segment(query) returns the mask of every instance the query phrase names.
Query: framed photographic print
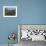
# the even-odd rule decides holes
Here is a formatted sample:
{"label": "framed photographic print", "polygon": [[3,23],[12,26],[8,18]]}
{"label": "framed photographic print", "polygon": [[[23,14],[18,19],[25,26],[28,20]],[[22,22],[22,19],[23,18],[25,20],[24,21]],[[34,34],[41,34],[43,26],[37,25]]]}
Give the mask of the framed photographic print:
{"label": "framed photographic print", "polygon": [[3,6],[3,17],[17,17],[17,6]]}
{"label": "framed photographic print", "polygon": [[46,41],[46,25],[44,24],[19,24],[18,27],[18,42],[22,42],[20,41],[24,40],[28,41],[26,40],[37,41]]}

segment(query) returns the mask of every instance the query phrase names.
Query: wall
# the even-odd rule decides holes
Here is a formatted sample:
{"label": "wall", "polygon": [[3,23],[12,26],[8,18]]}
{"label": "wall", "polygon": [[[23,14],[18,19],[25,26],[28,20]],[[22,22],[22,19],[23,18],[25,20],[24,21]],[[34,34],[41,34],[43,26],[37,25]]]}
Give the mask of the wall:
{"label": "wall", "polygon": [[[46,0],[0,0],[0,44],[7,44],[8,42],[7,35],[8,37],[9,32],[12,32],[10,31],[15,32],[16,32],[17,35],[18,30],[17,29],[17,25],[20,24],[46,24]],[[4,4],[6,6],[10,6],[14,5],[18,6],[17,12],[18,11],[17,13],[18,17],[16,18],[10,18],[6,17],[8,18],[3,17],[3,8]],[[16,42],[17,44],[17,39]]]}

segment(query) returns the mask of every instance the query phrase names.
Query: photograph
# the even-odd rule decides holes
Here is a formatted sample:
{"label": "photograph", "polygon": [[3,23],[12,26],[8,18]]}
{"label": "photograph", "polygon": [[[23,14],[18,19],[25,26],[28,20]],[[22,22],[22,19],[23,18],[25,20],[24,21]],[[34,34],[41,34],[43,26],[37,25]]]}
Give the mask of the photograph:
{"label": "photograph", "polygon": [[17,17],[17,6],[3,6],[3,17]]}
{"label": "photograph", "polygon": [[19,24],[18,27],[18,41],[20,44],[18,45],[23,46],[27,46],[25,45],[31,46],[33,42],[35,42],[39,43],[40,41],[40,44],[43,40],[44,43],[46,40],[46,25],[33,24]]}

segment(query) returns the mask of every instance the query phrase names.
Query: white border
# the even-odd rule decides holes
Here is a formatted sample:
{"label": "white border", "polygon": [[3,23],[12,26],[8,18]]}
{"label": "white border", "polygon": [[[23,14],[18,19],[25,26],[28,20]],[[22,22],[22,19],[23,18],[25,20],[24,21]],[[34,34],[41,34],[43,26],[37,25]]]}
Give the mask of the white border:
{"label": "white border", "polygon": [[[3,6],[3,17],[17,17],[17,6]],[[15,8],[16,10],[16,15],[14,16],[5,16],[5,8]]]}
{"label": "white border", "polygon": [[18,45],[20,42],[20,25],[18,25]]}

